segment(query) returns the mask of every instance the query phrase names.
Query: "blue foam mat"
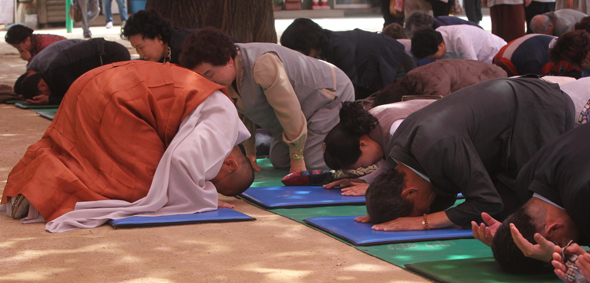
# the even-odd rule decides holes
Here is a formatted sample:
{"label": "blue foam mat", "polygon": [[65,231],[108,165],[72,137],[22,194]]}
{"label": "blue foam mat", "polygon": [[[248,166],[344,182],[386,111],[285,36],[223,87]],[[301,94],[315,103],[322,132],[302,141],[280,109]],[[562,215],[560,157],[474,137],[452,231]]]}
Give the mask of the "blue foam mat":
{"label": "blue foam mat", "polygon": [[216,210],[201,213],[187,214],[182,214],[150,217],[146,216],[136,216],[114,220],[110,220],[109,223],[115,228],[123,228],[146,227],[162,226],[179,225],[201,223],[227,222],[250,221],[256,219],[243,213],[227,208],[220,208]]}
{"label": "blue foam mat", "polygon": [[360,223],[353,220],[359,216],[336,216],[334,217],[319,217],[304,219],[305,222],[315,227],[358,246],[365,246],[387,244],[393,243],[410,242],[450,239],[473,238],[472,231],[463,229],[440,229],[424,231],[398,231],[394,232],[376,231],[370,228],[374,225],[370,223]]}
{"label": "blue foam mat", "polygon": [[342,196],[340,190],[332,189],[328,190],[320,186],[274,186],[272,187],[251,187],[240,196],[265,208],[289,208],[312,207],[342,205],[365,204],[365,196]]}

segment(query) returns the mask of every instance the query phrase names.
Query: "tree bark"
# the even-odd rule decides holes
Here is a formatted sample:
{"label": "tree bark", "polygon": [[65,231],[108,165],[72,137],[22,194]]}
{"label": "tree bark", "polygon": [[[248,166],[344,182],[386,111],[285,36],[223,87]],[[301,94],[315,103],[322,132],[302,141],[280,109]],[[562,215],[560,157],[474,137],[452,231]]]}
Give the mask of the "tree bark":
{"label": "tree bark", "polygon": [[147,0],[146,5],[146,9],[154,8],[158,11],[172,22],[173,27],[182,28],[201,28],[209,26],[213,26],[227,33],[242,42],[268,42],[277,43],[277,37],[274,23],[273,6],[272,0]]}

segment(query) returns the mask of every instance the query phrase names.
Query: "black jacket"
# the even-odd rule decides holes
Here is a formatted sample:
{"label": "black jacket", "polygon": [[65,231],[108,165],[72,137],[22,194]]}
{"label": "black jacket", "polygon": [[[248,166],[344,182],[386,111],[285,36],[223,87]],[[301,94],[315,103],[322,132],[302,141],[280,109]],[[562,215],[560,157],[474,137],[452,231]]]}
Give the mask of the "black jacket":
{"label": "black jacket", "polygon": [[93,38],[70,46],[60,52],[51,63],[47,71],[41,74],[51,91],[49,99],[49,104],[59,104],[72,83],[79,77],[88,71],[100,66],[114,62],[130,60],[130,55],[128,49],[119,43],[110,41],[106,41],[102,38]]}
{"label": "black jacket", "polygon": [[[171,56],[170,63],[179,64],[179,57],[182,50],[182,46],[187,36],[198,30],[199,29],[187,29],[173,28],[171,32],[170,37],[168,44],[170,48],[171,52]],[[161,62],[165,61],[163,57],[160,61]]]}
{"label": "black jacket", "polygon": [[357,99],[365,97],[394,82],[404,56],[404,46],[394,39],[382,34],[364,31],[359,29],[356,29],[351,31],[335,32],[328,30],[324,30],[324,34],[321,40],[321,55],[323,59],[335,65],[347,74],[354,86]]}
{"label": "black jacket", "polygon": [[580,244],[588,244],[590,237],[590,208],[588,204],[590,200],[590,148],[587,143],[590,138],[590,124],[584,124],[558,138],[541,149],[523,168],[519,174],[517,180],[518,195],[523,202],[527,201],[536,193],[564,208],[583,234],[585,242]]}
{"label": "black jacket", "polygon": [[[395,133],[385,151],[388,155],[388,161],[393,165],[398,161],[428,176],[437,191],[436,199],[430,208],[432,212],[447,209],[446,214],[453,223],[459,225],[469,225],[471,220],[477,220],[483,211],[493,215],[502,212],[506,203],[516,197],[516,178],[520,170],[534,155],[543,146],[574,127],[574,106],[570,97],[561,91],[558,85],[533,78],[523,78],[509,79],[503,78],[490,80],[459,90],[413,113],[404,120]],[[458,193],[462,193],[466,199],[464,203],[452,208]]]}

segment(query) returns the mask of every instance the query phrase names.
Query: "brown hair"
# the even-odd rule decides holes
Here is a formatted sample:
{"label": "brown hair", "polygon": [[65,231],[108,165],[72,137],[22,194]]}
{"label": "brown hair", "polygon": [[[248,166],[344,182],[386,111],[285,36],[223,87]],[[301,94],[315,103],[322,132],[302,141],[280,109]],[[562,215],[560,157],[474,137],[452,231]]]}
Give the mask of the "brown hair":
{"label": "brown hair", "polygon": [[590,51],[590,33],[584,30],[576,30],[574,31],[568,32],[560,36],[553,47],[549,50],[549,54],[551,61],[556,62],[562,61],[579,67],[581,62],[585,59]]}

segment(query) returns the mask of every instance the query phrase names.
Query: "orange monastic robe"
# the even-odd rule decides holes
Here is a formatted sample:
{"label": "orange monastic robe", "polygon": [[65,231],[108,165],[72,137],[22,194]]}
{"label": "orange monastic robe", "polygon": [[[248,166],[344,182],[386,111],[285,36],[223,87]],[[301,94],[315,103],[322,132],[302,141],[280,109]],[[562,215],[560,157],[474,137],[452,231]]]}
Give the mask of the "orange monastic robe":
{"label": "orange monastic robe", "polygon": [[133,202],[147,195],[154,173],[165,150],[177,132],[182,121],[189,114],[215,90],[225,89],[194,72],[176,65],[144,61],[127,61],[99,67],[86,73],[74,82],[66,94],[54,119],[40,141],[30,146],[24,156],[10,173],[2,198],[2,203],[8,202],[8,198],[23,194],[40,213],[46,221],[50,221],[74,209],[76,202],[117,199]]}

